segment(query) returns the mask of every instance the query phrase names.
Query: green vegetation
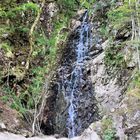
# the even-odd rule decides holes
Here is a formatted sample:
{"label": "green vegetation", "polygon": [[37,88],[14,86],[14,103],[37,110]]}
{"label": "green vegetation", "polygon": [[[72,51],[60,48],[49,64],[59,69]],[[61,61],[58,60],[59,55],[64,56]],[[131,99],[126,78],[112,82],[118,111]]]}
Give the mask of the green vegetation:
{"label": "green vegetation", "polygon": [[108,17],[110,21],[112,26],[113,26],[114,29],[118,29],[126,25],[131,22],[131,16],[130,18],[131,12],[131,11],[129,7],[129,2],[127,1],[129,0],[125,1],[123,5],[118,7],[118,8],[110,10],[108,13]]}
{"label": "green vegetation", "polygon": [[39,6],[37,4],[30,2],[26,3],[25,3],[18,5],[16,3],[12,4],[14,5],[12,8],[8,7],[9,8],[2,6],[0,8],[0,18],[2,19],[1,22],[0,35],[3,35],[4,33],[9,34],[16,34],[18,32],[23,33],[21,32],[27,33],[29,30],[33,21],[34,21],[35,16],[36,16],[39,9]]}
{"label": "green vegetation", "polygon": [[13,89],[7,86],[5,86],[2,88],[5,93],[1,98],[3,101],[3,102],[7,103],[8,101],[9,106],[12,108],[17,110],[21,115],[25,113],[27,110],[23,105],[22,100],[24,99],[23,95],[24,96],[23,94],[17,95],[13,90]]}
{"label": "green vegetation", "polygon": [[106,66],[114,69],[118,68],[122,68],[125,67],[125,62],[123,53],[120,51],[124,48],[123,47],[120,43],[120,45],[115,45],[110,43],[108,44],[109,46],[105,51],[105,64]]}
{"label": "green vegetation", "polygon": [[[111,43],[109,44],[110,48],[108,47],[105,54],[106,55],[105,59],[105,63],[107,66],[114,67],[121,67],[125,66],[124,57],[121,50],[128,45],[136,49],[135,50],[135,51],[137,55],[137,61],[139,70],[140,68],[140,57],[139,53],[140,36],[139,31],[140,33],[140,15],[138,11],[140,10],[140,7],[137,0],[125,0],[123,3],[118,6],[112,6],[110,10],[107,12],[108,20],[108,21],[110,24],[111,31],[110,36],[114,38],[113,40],[115,40],[116,37],[120,35],[120,45],[111,44]],[[121,34],[125,34],[126,33],[131,33],[131,39],[130,36],[128,37],[127,42],[121,36]],[[103,32],[105,35],[105,30],[102,29],[101,32]],[[123,45],[123,44],[127,44],[127,45]]]}
{"label": "green vegetation", "polygon": [[[89,0],[91,1],[84,0],[80,0],[80,3],[81,7],[85,7],[86,9],[93,10],[92,8],[94,3],[97,1],[95,0]],[[90,11],[89,10],[89,12],[90,12]]]}
{"label": "green vegetation", "polygon": [[103,137],[104,140],[115,140],[115,131],[111,129],[106,129],[108,130],[105,130]]}
{"label": "green vegetation", "polygon": [[3,18],[11,18],[11,19],[16,17],[18,13],[19,14],[23,14],[22,13],[30,10],[31,12],[36,13],[37,13],[37,12],[39,9],[38,5],[31,2],[27,3],[26,3],[18,6],[7,11],[5,10],[7,9],[2,8],[4,9],[1,9],[0,13],[0,17]]}
{"label": "green vegetation", "polygon": [[102,122],[103,138],[103,140],[115,140],[115,131],[113,127],[112,128],[113,123],[112,125],[112,121],[109,117],[108,119],[103,119]]}
{"label": "green vegetation", "polygon": [[127,94],[137,98],[138,99],[140,99],[140,94],[139,96],[140,90],[140,72],[137,70],[133,76],[133,78],[130,83],[127,90]]}
{"label": "green vegetation", "polygon": [[132,83],[134,84],[134,86],[133,84],[134,88],[140,88],[140,72],[138,71],[137,71],[134,76]]}
{"label": "green vegetation", "polygon": [[99,28],[100,34],[106,38],[110,37],[109,36],[109,27],[107,25],[103,25]]}

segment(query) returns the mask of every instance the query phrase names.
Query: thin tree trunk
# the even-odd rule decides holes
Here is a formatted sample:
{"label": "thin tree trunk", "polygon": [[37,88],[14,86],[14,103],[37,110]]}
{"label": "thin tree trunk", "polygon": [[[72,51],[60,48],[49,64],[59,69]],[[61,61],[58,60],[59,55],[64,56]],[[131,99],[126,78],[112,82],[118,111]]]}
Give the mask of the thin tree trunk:
{"label": "thin tree trunk", "polygon": [[[140,60],[139,47],[138,42],[140,41],[139,37],[140,39],[140,24],[138,10],[138,6],[139,0],[138,1],[138,2],[135,0],[134,6],[132,2],[131,4],[131,0],[129,0],[129,5],[130,9],[132,12],[131,11],[131,16],[132,30],[132,36],[131,40],[134,41],[135,40],[136,41],[134,45],[136,48],[137,58],[138,68],[140,72]],[[136,20],[134,16],[133,10],[137,11],[135,12],[136,16]],[[133,9],[133,5],[134,7],[136,9]],[[138,31],[138,35],[137,33]]]}

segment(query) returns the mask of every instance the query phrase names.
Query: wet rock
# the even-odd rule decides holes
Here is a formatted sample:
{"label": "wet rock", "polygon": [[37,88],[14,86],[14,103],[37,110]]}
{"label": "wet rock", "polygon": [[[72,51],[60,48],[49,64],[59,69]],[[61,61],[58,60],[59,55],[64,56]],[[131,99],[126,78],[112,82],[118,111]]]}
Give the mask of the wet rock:
{"label": "wet rock", "polygon": [[94,57],[99,54],[102,50],[96,50],[91,52],[90,51],[89,55],[91,58]]}
{"label": "wet rock", "polygon": [[97,45],[93,45],[90,49],[89,51],[90,53],[94,51],[102,51],[102,46],[99,44],[95,44]]}
{"label": "wet rock", "polygon": [[79,10],[76,15],[72,20],[70,26],[72,30],[74,30],[80,26],[82,22],[83,15],[85,14],[86,10],[82,9],[83,10]]}

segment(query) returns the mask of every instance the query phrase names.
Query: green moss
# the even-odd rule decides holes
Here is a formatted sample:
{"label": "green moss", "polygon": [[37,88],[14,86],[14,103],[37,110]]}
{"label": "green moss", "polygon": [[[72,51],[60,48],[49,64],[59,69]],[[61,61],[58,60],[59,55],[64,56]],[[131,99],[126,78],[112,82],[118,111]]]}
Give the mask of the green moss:
{"label": "green moss", "polygon": [[103,135],[103,140],[115,140],[115,131],[112,129],[109,129],[105,130],[105,131]]}
{"label": "green moss", "polygon": [[107,119],[103,119],[102,122],[102,126],[103,136],[103,140],[115,140],[115,129],[113,128],[113,124],[112,119],[108,118]]}
{"label": "green moss", "polygon": [[133,82],[135,86],[140,88],[140,72],[139,71],[137,72],[136,73],[134,76]]}
{"label": "green moss", "polygon": [[76,11],[78,7],[78,6],[75,0],[57,0],[57,2],[56,2],[59,6],[61,11],[63,12],[67,12],[65,14],[68,16],[72,16],[75,10]]}

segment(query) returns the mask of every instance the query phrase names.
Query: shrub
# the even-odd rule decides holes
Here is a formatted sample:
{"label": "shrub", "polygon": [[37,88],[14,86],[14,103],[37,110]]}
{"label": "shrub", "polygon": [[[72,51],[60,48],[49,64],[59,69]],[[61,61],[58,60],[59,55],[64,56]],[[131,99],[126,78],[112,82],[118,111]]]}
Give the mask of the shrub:
{"label": "shrub", "polygon": [[123,54],[121,51],[122,47],[122,45],[115,45],[115,46],[112,44],[110,44],[110,48],[109,46],[105,51],[105,56],[104,61],[105,59],[105,64],[107,67],[116,68],[121,68],[125,66],[125,62]]}
{"label": "shrub", "polygon": [[115,140],[115,131],[112,129],[108,129],[106,130],[105,131],[103,137],[104,140]]}
{"label": "shrub", "polygon": [[131,11],[129,7],[128,2],[126,3],[124,3],[124,5],[118,7],[118,8],[111,10],[107,13],[109,20],[111,23],[114,29],[116,29],[117,27],[117,29],[121,27],[127,23],[131,21],[131,20],[130,16],[132,11]]}

